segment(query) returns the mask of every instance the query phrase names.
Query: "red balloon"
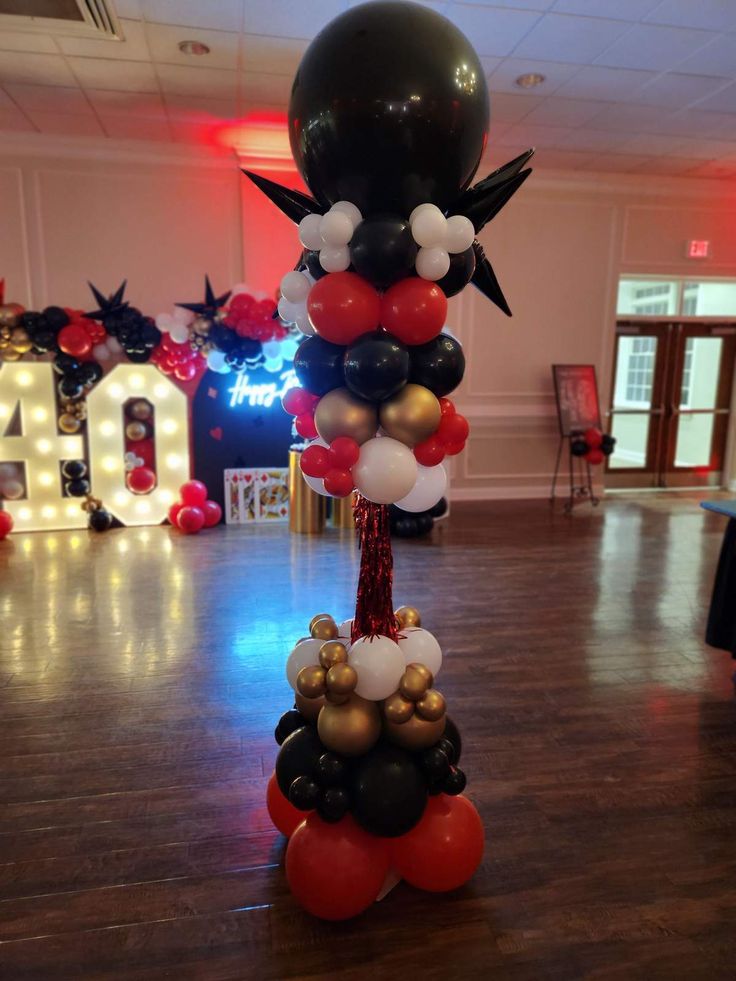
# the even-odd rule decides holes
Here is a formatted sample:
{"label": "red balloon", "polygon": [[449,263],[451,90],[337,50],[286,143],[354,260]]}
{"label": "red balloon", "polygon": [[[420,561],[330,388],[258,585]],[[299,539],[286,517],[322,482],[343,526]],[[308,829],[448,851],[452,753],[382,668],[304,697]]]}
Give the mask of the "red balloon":
{"label": "red balloon", "polygon": [[605,460],[605,456],[601,449],[597,447],[593,447],[585,454],[585,458],[590,465],[599,465]]}
{"label": "red balloon", "polygon": [[596,449],[601,446],[603,435],[601,431],[595,427],[591,427],[585,431],[584,436],[585,441],[591,449]]}
{"label": "red balloon", "polygon": [[447,310],[447,297],[441,288],[434,283],[417,277],[411,277],[398,281],[383,295],[380,320],[382,325],[397,338],[407,345],[416,345],[428,342],[439,334],[445,322]]}
{"label": "red balloon", "polygon": [[309,912],[323,919],[335,921],[348,919],[364,911],[376,900],[389,869],[387,840],[367,833],[349,815],[335,823],[326,823],[313,811],[293,833],[287,848],[285,862],[287,879],[295,899]]}
{"label": "red balloon", "polygon": [[455,407],[452,401],[445,397],[439,399],[442,417],[449,415],[454,415],[456,411]]}
{"label": "red balloon", "polygon": [[82,358],[89,354],[92,348],[92,341],[86,330],[80,324],[72,323],[64,327],[59,332],[57,341],[60,348],[64,353],[76,358]]}
{"label": "red balloon", "polygon": [[8,534],[12,531],[14,523],[12,516],[8,511],[0,510],[0,541],[6,538]]}
{"label": "red balloon", "polygon": [[213,527],[220,523],[222,516],[222,507],[215,501],[211,500],[207,500],[202,508],[204,515],[204,527],[207,528]]}
{"label": "red balloon", "polygon": [[135,454],[143,460],[146,467],[154,468],[155,454],[153,440],[148,438],[134,443],[133,447]]}
{"label": "red balloon", "polygon": [[469,426],[465,417],[457,412],[453,414],[443,416],[436,434],[441,443],[446,445],[451,444],[464,443],[469,434]]}
{"label": "red balloon", "polygon": [[330,445],[330,454],[334,466],[339,469],[349,470],[358,460],[360,452],[360,446],[355,440],[347,436],[341,436],[334,439]]}
{"label": "red balloon", "polygon": [[310,290],[307,303],[309,318],[318,334],[326,340],[339,345],[348,345],[359,336],[376,329],[379,325],[381,309],[380,296],[371,284],[353,272],[337,272],[322,277]]}
{"label": "red balloon", "polygon": [[203,509],[200,507],[189,505],[184,505],[179,512],[177,519],[177,526],[184,534],[196,534],[201,530],[205,523],[205,515]]}
{"label": "red balloon", "polygon": [[208,491],[206,486],[203,482],[196,480],[191,480],[184,483],[180,488],[180,494],[183,504],[198,507],[202,507],[208,498]]}
{"label": "red balloon", "polygon": [[145,494],[150,492],[156,486],[156,475],[149,467],[139,466],[130,471],[127,476],[127,484],[130,490],[137,494]]}
{"label": "red balloon", "polygon": [[418,444],[414,448],[414,454],[417,462],[423,466],[428,467],[434,466],[442,462],[445,456],[446,448],[435,433],[426,440]]}
{"label": "red balloon", "polygon": [[306,439],[314,439],[319,435],[315,425],[313,414],[309,412],[297,416],[295,422],[295,427],[298,434]]}
{"label": "red balloon", "polygon": [[351,473],[347,470],[333,468],[328,471],[324,478],[324,488],[327,493],[335,497],[346,497],[350,495],[354,488],[354,482]]}
{"label": "red balloon", "polygon": [[310,477],[323,478],[331,467],[331,463],[329,450],[325,447],[320,445],[310,445],[303,452],[300,459],[300,466],[303,473]]}
{"label": "red balloon", "polygon": [[307,812],[296,809],[282,793],[278,786],[274,772],[268,781],[266,800],[267,807],[270,818],[277,830],[286,837],[290,837],[299,825],[306,819]]}
{"label": "red balloon", "polygon": [[429,798],[425,811],[419,823],[405,835],[390,840],[392,865],[400,876],[415,887],[434,892],[443,892],[458,888],[470,879],[480,864],[484,848],[484,829],[476,808],[466,797],[441,794]]}
{"label": "red balloon", "polygon": [[181,502],[176,502],[169,507],[168,514],[168,520],[173,526],[178,527],[178,516],[180,512],[184,506]]}
{"label": "red balloon", "polygon": [[197,373],[197,366],[195,362],[191,360],[187,360],[177,364],[174,370],[174,375],[177,380],[184,382],[193,380]]}
{"label": "red balloon", "polygon": [[463,441],[461,442],[444,444],[444,448],[446,455],[451,456],[457,455],[463,451],[465,447],[465,442]]}
{"label": "red balloon", "polygon": [[311,412],[315,401],[315,397],[305,389],[297,388],[291,388],[285,394],[282,399],[282,405],[285,411],[290,414],[296,416]]}

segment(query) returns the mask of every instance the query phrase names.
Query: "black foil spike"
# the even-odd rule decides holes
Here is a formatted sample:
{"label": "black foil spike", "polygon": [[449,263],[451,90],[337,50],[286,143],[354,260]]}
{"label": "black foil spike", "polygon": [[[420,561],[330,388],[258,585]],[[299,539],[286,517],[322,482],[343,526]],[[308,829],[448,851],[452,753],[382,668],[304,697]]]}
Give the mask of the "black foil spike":
{"label": "black foil spike", "polygon": [[123,299],[128,280],[124,280],[115,292],[107,297],[103,294],[90,281],[88,284],[98,305],[96,310],[85,313],[84,316],[90,319],[101,321],[105,317],[118,313],[129,306],[128,302]]}
{"label": "black foil spike", "polygon": [[316,200],[299,191],[287,188],[275,182],[247,170],[242,170],[244,174],[291,220],[297,224],[305,217],[310,214],[317,213],[321,214],[324,210]]}
{"label": "black foil spike", "polygon": [[501,289],[492,267],[486,256],[482,246],[475,240],[473,246],[476,257],[476,269],[470,282],[476,287],[508,316],[513,316]]}
{"label": "black foil spike", "polygon": [[199,316],[214,317],[218,309],[224,306],[230,296],[231,291],[228,291],[218,297],[213,290],[208,276],[206,274],[205,279],[205,298],[204,302],[194,302],[188,303],[176,302],[176,306],[189,310]]}

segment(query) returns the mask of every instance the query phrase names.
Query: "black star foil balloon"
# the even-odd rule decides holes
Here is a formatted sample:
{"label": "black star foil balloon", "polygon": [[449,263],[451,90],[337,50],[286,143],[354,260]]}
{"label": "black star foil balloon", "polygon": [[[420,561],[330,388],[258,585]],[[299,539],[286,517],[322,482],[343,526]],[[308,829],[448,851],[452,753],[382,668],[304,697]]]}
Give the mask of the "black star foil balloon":
{"label": "black star foil balloon", "polygon": [[231,291],[228,291],[220,296],[216,296],[212,287],[208,276],[205,276],[205,297],[204,302],[176,303],[176,306],[186,309],[198,315],[213,318],[217,312],[219,308],[223,307],[229,298]]}

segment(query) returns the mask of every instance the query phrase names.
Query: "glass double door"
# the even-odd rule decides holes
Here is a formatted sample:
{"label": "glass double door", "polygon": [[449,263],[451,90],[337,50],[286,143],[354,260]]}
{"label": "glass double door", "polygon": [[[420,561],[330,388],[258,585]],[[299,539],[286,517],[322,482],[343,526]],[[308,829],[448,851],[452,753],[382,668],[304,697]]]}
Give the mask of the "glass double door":
{"label": "glass double door", "polygon": [[675,487],[720,486],[729,421],[736,346],[736,324],[697,324],[668,321],[648,323],[620,320],[617,325],[614,371],[609,429],[618,442],[607,464],[606,485],[610,487]]}

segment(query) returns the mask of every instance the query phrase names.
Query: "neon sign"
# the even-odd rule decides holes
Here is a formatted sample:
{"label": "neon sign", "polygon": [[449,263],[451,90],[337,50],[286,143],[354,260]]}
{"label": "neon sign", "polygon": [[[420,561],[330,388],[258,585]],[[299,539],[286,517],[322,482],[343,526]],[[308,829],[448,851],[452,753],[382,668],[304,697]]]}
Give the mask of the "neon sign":
{"label": "neon sign", "polygon": [[251,384],[248,373],[244,371],[238,374],[235,384],[228,389],[231,396],[230,401],[230,407],[239,406],[246,402],[250,407],[259,406],[270,408],[276,400],[280,400],[288,390],[299,385],[294,369],[287,369],[279,374],[277,381],[258,384]]}

